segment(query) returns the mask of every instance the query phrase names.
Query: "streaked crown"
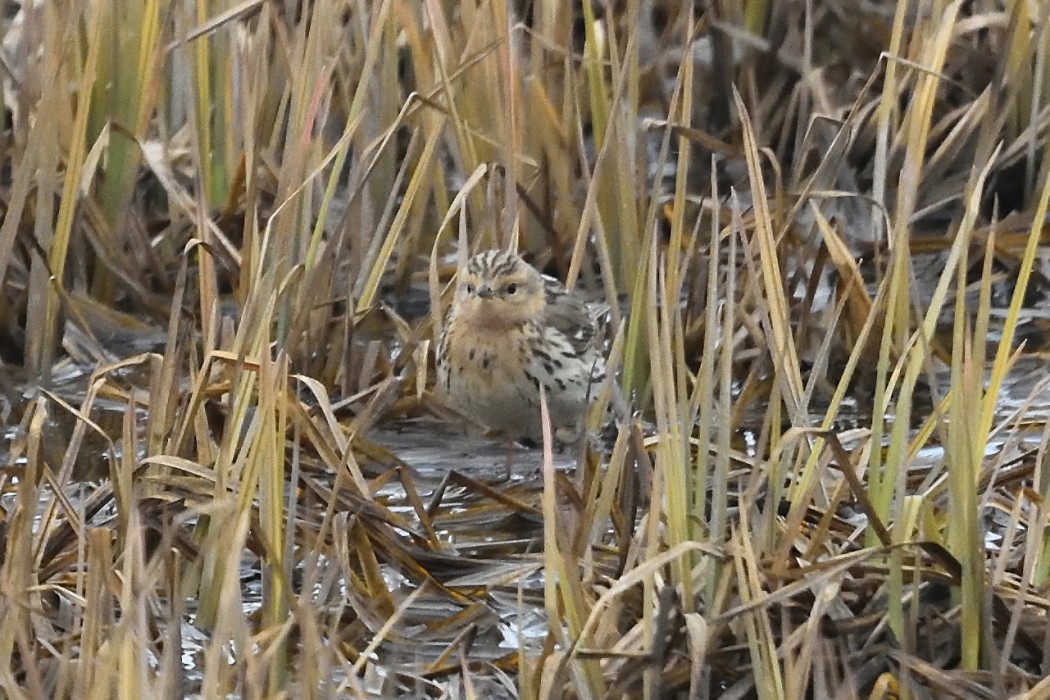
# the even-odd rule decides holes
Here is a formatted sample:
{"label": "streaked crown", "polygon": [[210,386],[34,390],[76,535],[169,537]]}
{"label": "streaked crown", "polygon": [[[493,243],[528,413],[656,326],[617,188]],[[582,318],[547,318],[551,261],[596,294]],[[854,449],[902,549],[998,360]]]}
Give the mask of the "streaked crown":
{"label": "streaked crown", "polygon": [[502,250],[486,250],[470,258],[460,276],[456,306],[457,313],[469,323],[490,328],[507,327],[538,318],[542,314],[545,302],[543,276],[516,254]]}

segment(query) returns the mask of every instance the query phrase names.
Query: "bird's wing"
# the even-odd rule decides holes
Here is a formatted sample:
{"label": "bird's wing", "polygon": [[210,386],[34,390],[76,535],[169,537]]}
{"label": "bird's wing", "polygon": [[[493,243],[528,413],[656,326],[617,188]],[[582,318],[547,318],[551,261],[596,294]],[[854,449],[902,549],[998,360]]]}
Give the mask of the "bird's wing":
{"label": "bird's wing", "polygon": [[552,328],[564,336],[578,356],[582,356],[595,347],[598,326],[586,303],[578,293],[566,289],[562,283],[557,280],[544,276],[545,294],[544,325]]}

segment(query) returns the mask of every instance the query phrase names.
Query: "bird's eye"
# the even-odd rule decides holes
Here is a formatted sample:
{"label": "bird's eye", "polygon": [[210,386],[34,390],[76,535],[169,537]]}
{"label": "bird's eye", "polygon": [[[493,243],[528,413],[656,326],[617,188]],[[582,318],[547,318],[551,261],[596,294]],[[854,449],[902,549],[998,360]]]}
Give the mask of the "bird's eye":
{"label": "bird's eye", "polygon": [[474,293],[474,285],[470,284],[466,284],[466,291],[469,295]]}
{"label": "bird's eye", "polygon": [[506,292],[511,295],[515,294],[518,288],[517,284],[512,283],[506,287]]}

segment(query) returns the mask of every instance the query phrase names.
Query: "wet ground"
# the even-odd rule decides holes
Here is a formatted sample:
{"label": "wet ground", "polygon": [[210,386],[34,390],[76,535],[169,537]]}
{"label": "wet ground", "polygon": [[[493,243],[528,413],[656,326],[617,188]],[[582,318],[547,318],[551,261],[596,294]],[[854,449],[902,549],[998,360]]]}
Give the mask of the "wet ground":
{"label": "wet ground", "polygon": [[[381,567],[393,599],[404,601],[427,579],[431,586],[414,601],[395,633],[377,649],[381,664],[393,677],[362,678],[346,685],[379,691],[392,685],[425,693],[461,683],[462,664],[468,662],[474,673],[474,690],[490,697],[514,697],[519,651],[538,652],[548,632],[544,598],[542,449],[512,446],[495,437],[468,433],[432,420],[422,419],[388,424],[365,437],[396,457],[401,466],[378,478],[374,501],[385,513],[384,532],[424,567],[413,572],[389,558]],[[1004,384],[999,413],[1006,427],[989,442],[988,454],[1009,454],[996,478],[1028,480],[1032,472],[1031,449],[1040,442],[1044,422],[1050,417],[1050,365],[1043,357],[1027,357],[1018,362]],[[89,430],[82,464],[65,495],[75,502],[104,495],[109,458],[122,449]],[[191,601],[184,622],[182,659],[190,695],[199,677],[207,635],[196,628]],[[335,476],[320,469],[304,469],[304,483],[319,499],[336,498],[338,510],[352,513],[361,506],[337,486]],[[246,551],[242,559],[241,596],[246,616],[259,609],[262,599],[258,557]],[[60,465],[76,424],[67,411],[52,411],[52,437],[44,444],[49,464]],[[337,563],[324,555],[299,557],[294,579],[303,587],[310,581],[338,578]],[[6,464],[2,506],[13,512],[19,462],[9,463],[7,450],[21,428],[8,425],[0,452]],[[122,402],[99,400],[91,417],[95,424],[118,439],[124,410]],[[944,462],[943,454],[934,443],[916,456],[909,477],[919,489],[932,485],[922,477]],[[55,392],[75,407],[82,400],[85,375],[68,368],[57,376],[64,381]],[[553,453],[554,468],[570,482],[577,481],[578,447],[571,445]],[[352,592],[336,586],[311,597],[319,609],[341,609]],[[990,547],[999,546],[1009,517],[992,509],[985,522]],[[593,553],[593,575],[615,577],[618,560],[610,553]],[[325,530],[316,513],[305,502],[296,515],[302,531],[316,533]],[[112,502],[86,515],[95,527],[113,521]],[[858,426],[870,425],[870,415],[842,413],[842,421]],[[936,395],[947,389],[949,376],[942,372],[933,380]],[[348,668],[333,674],[332,683],[351,677]],[[594,443],[604,460],[609,446]],[[461,655],[449,657],[450,648],[460,648]],[[929,414],[919,411],[917,422]]]}

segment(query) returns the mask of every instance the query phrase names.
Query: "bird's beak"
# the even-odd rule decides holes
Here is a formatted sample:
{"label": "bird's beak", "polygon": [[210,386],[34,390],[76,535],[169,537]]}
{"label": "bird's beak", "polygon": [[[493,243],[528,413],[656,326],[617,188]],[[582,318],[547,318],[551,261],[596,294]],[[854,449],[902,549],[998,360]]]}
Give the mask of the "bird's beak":
{"label": "bird's beak", "polygon": [[493,295],[493,290],[488,284],[483,284],[478,287],[476,293],[478,297],[485,299],[491,298]]}

